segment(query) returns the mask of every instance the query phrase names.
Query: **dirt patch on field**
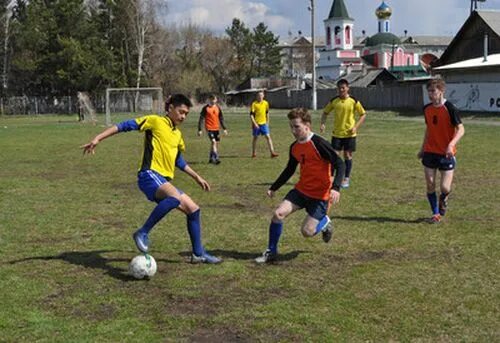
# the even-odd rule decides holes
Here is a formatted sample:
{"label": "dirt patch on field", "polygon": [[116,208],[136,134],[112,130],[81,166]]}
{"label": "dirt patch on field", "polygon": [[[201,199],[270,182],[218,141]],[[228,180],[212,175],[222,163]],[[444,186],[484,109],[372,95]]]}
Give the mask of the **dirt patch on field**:
{"label": "dirt patch on field", "polygon": [[117,307],[108,303],[92,303],[88,300],[83,298],[79,299],[74,298],[79,296],[76,294],[79,290],[76,288],[67,288],[65,289],[60,289],[47,295],[42,302],[41,307],[45,310],[62,317],[71,317],[79,319],[84,319],[88,321],[95,322],[103,320],[108,320],[114,317],[117,312]]}
{"label": "dirt patch on field", "polygon": [[365,251],[364,251],[343,255],[337,255],[326,256],[324,257],[336,263],[351,264],[360,264],[379,260],[390,261],[398,261],[431,260],[438,260],[447,262],[451,262],[461,258],[461,254],[459,249],[446,249],[448,250],[418,252],[414,251],[396,250]]}

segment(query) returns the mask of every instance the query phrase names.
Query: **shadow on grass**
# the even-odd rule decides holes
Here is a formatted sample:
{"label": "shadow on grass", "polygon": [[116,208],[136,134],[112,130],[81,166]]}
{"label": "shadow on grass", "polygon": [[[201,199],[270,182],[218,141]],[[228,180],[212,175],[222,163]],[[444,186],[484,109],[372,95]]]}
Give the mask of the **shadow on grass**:
{"label": "shadow on grass", "polygon": [[389,222],[409,224],[413,224],[424,223],[428,221],[428,218],[418,218],[413,220],[399,219],[401,218],[382,217],[379,216],[375,217],[371,217],[349,216],[336,216],[334,215],[332,220],[339,219],[350,221],[371,222],[375,222],[382,223]]}
{"label": "shadow on grass", "polygon": [[[41,260],[41,261],[60,260],[71,264],[86,267],[84,268],[100,269],[104,270],[106,274],[116,279],[123,281],[139,281],[128,274],[128,270],[126,269],[115,267],[111,265],[112,263],[121,262],[129,263],[131,261],[127,258],[107,258],[101,255],[104,253],[116,252],[118,250],[99,250],[95,251],[86,251],[80,252],[76,251],[68,252],[64,252],[58,255],[52,256],[45,256],[29,257],[17,260],[6,262],[12,264]],[[161,262],[172,263],[172,261],[160,259],[156,260]]]}
{"label": "shadow on grass", "polygon": [[[244,252],[232,250],[224,250],[217,249],[213,250],[209,250],[208,252],[213,255],[224,259],[229,258],[237,260],[253,260],[258,257],[262,255],[262,252],[257,253],[251,252]],[[278,257],[277,262],[288,261],[292,260],[298,257],[302,253],[307,253],[310,251],[301,250],[292,251],[284,254],[279,254]],[[190,256],[191,252],[183,252],[179,254],[185,257]]]}

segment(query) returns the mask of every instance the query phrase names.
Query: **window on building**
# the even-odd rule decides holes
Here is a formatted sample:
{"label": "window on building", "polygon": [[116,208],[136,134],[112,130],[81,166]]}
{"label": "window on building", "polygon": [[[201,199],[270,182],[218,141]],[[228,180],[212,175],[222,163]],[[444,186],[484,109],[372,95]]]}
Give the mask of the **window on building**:
{"label": "window on building", "polygon": [[328,25],[327,30],[327,40],[326,44],[329,45],[331,44],[331,29]]}
{"label": "window on building", "polygon": [[351,31],[350,26],[346,26],[345,30],[346,44],[351,44]]}
{"label": "window on building", "polygon": [[341,44],[340,34],[341,30],[342,29],[338,26],[337,25],[334,29],[335,40],[335,44]]}

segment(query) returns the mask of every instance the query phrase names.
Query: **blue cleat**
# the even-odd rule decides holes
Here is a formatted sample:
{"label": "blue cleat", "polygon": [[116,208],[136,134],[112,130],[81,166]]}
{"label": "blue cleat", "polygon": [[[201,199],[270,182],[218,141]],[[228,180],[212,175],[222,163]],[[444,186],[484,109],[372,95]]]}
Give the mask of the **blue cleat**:
{"label": "blue cleat", "polygon": [[148,253],[149,243],[148,234],[144,232],[139,229],[133,234],[133,238],[135,243],[138,250],[144,253]]}
{"label": "blue cleat", "polygon": [[222,261],[223,260],[214,256],[213,256],[206,252],[204,252],[203,255],[199,256],[198,256],[194,254],[191,255],[191,263],[195,264],[198,263],[217,264],[221,263]]}

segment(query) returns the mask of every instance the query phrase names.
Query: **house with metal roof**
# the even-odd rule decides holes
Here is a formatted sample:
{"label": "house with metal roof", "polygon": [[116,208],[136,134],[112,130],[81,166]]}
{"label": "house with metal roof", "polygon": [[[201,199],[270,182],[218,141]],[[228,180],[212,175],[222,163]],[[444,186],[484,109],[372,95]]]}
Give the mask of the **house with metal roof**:
{"label": "house with metal roof", "polygon": [[445,97],[463,111],[500,112],[500,94],[498,90],[500,86],[500,11],[487,11],[481,10],[472,12],[432,70],[433,74],[441,76],[447,83]]}
{"label": "house with metal roof", "polygon": [[493,54],[500,53],[500,12],[492,10],[477,10],[472,12],[453,39],[437,62],[432,66],[437,67],[450,64],[461,61],[480,57],[484,55],[484,42],[486,38],[488,54]]}

